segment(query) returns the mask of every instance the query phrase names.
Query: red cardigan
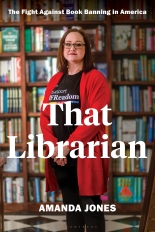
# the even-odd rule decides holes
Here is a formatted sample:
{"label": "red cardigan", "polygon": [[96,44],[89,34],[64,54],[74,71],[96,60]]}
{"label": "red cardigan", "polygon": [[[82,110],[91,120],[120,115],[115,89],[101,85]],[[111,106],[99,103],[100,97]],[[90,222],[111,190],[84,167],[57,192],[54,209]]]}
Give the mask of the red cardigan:
{"label": "red cardigan", "polygon": [[[105,105],[109,104],[110,98],[110,93],[108,85],[106,80],[102,73],[95,69],[94,69],[87,73],[82,73],[80,85],[80,100],[81,104],[82,120],[89,115],[85,115],[85,110],[89,108],[94,108],[98,110],[98,120],[100,124],[99,126],[92,125],[90,126],[83,125],[78,126],[68,139],[70,145],[74,141],[82,141],[84,145],[84,155],[88,157],[88,147],[87,142],[92,141],[103,141],[102,136],[105,132],[105,127],[102,123],[102,114],[101,110]],[[104,194],[107,190],[108,170],[109,162],[109,158],[100,158],[102,154],[101,155],[102,147],[97,145],[94,149],[94,155],[98,158],[83,158],[85,159],[78,158],[77,163],[77,171],[79,190],[79,194],[87,196]],[[55,146],[58,139],[54,135],[52,130],[52,126],[48,126],[49,122],[49,106],[47,106],[44,111],[41,109],[40,123],[45,142],[46,141],[52,141]],[[55,176],[54,169],[50,165],[49,159],[45,159],[45,165],[46,187],[46,191],[55,191],[58,187],[57,181]],[[59,81],[64,74],[61,72],[57,72],[50,80],[47,86],[45,94],[43,103],[48,103],[50,94]],[[46,155],[48,155],[48,149],[46,149]],[[70,149],[76,149],[74,148],[70,147]]]}

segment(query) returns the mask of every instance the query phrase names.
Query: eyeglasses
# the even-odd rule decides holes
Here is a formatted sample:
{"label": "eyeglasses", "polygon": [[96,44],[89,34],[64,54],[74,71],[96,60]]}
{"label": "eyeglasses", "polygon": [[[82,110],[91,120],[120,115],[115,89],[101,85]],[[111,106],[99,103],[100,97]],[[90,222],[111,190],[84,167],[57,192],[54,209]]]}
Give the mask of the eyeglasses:
{"label": "eyeglasses", "polygon": [[75,49],[80,49],[84,46],[86,45],[84,44],[79,42],[77,43],[72,44],[70,43],[65,43],[63,44],[66,49],[71,49],[71,48],[73,45]]}

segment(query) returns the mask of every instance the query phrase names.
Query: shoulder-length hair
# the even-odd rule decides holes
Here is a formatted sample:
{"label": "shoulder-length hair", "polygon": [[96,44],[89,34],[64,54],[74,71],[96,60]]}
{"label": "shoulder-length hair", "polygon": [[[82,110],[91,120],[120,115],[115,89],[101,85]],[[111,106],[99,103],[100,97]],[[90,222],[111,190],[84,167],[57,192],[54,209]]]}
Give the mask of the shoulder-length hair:
{"label": "shoulder-length hair", "polygon": [[87,72],[94,68],[94,66],[91,52],[91,48],[89,40],[87,34],[81,29],[74,28],[66,31],[60,41],[59,49],[58,50],[57,65],[57,69],[62,72],[67,72],[68,61],[64,58],[63,52],[64,48],[64,43],[67,35],[72,32],[76,32],[80,33],[83,37],[85,45],[85,52],[83,68],[82,70],[85,72]]}

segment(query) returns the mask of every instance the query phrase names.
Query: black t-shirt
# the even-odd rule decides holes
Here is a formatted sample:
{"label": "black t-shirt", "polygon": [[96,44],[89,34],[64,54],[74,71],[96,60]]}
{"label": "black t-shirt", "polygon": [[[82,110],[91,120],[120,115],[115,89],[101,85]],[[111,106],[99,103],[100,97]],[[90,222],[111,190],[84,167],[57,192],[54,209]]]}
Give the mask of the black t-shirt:
{"label": "black t-shirt", "polygon": [[[54,89],[51,94],[49,98],[49,102],[53,104],[59,104],[63,104],[63,112],[61,109],[59,105],[56,105],[56,120],[57,126],[52,126],[54,134],[58,141],[62,141],[65,142],[69,137],[72,132],[76,129],[77,125],[75,125],[76,123],[76,113],[74,112],[71,113],[71,124],[74,124],[72,125],[64,125],[66,122],[66,104],[63,103],[70,101],[71,103],[71,110],[75,109],[76,108],[80,108],[80,82],[82,74],[82,71],[79,72],[73,75],[64,74],[57,86]],[[67,165],[71,166],[75,166],[77,161],[77,159],[75,159],[71,158],[68,153],[67,158]],[[52,158],[51,160],[51,165],[53,166],[57,165],[53,160]]]}

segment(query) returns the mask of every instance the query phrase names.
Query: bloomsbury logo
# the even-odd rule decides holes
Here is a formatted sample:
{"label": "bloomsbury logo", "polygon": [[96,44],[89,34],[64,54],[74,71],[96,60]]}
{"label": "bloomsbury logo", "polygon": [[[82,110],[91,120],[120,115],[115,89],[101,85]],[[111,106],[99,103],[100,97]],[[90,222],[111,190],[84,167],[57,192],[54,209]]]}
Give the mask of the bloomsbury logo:
{"label": "bloomsbury logo", "polygon": [[[104,126],[109,126],[113,123],[108,121],[108,113],[111,109],[107,105],[99,111],[93,108],[89,108],[85,110],[85,116],[86,117],[82,118],[82,111],[78,108],[71,110],[71,102],[69,101],[63,104],[52,104],[48,103],[43,105],[42,111],[44,111],[47,106],[50,107],[50,122],[47,126],[57,126],[56,119],[56,105],[59,105],[62,111],[64,110],[64,104],[66,105],[66,121],[64,126],[68,126],[72,125],[71,120],[71,115],[73,112],[76,113],[76,123],[73,125],[81,126],[85,125],[88,127],[92,125],[98,127],[98,131],[100,130],[101,126],[106,125]],[[69,144],[69,141],[60,141],[56,143],[58,147],[58,154],[57,158],[67,158],[63,156],[63,147],[67,145],[73,148],[69,154],[71,158],[96,158],[95,154],[95,147],[98,146],[102,147],[102,151],[101,158],[110,158],[108,152],[108,135],[103,133],[102,138],[103,142],[99,141],[93,141],[87,142],[88,152],[87,157],[84,153],[84,148],[85,144],[81,141],[74,141]],[[38,157],[43,158],[51,158],[54,152],[55,146],[51,141],[43,141],[43,134],[39,134],[35,136],[39,137],[38,138]],[[124,142],[120,141],[115,141],[111,144],[113,148],[117,148],[111,151],[111,158],[127,158],[125,154],[125,146]],[[139,158],[147,158],[145,154],[145,143],[142,141],[134,142],[136,141],[132,141],[128,143],[130,147],[130,155],[128,158],[137,158],[135,151],[135,146],[138,144],[140,147],[140,154]],[[30,142],[27,142],[28,148],[28,157],[26,154],[25,150],[22,155],[18,158],[35,158],[34,153],[34,135],[29,133],[28,137],[30,140]],[[18,136],[7,136],[10,141],[10,154],[8,158],[16,158],[15,153],[15,140]],[[43,147],[44,145],[48,146],[49,154],[45,157],[43,154]],[[78,151],[78,154],[75,152]]]}

